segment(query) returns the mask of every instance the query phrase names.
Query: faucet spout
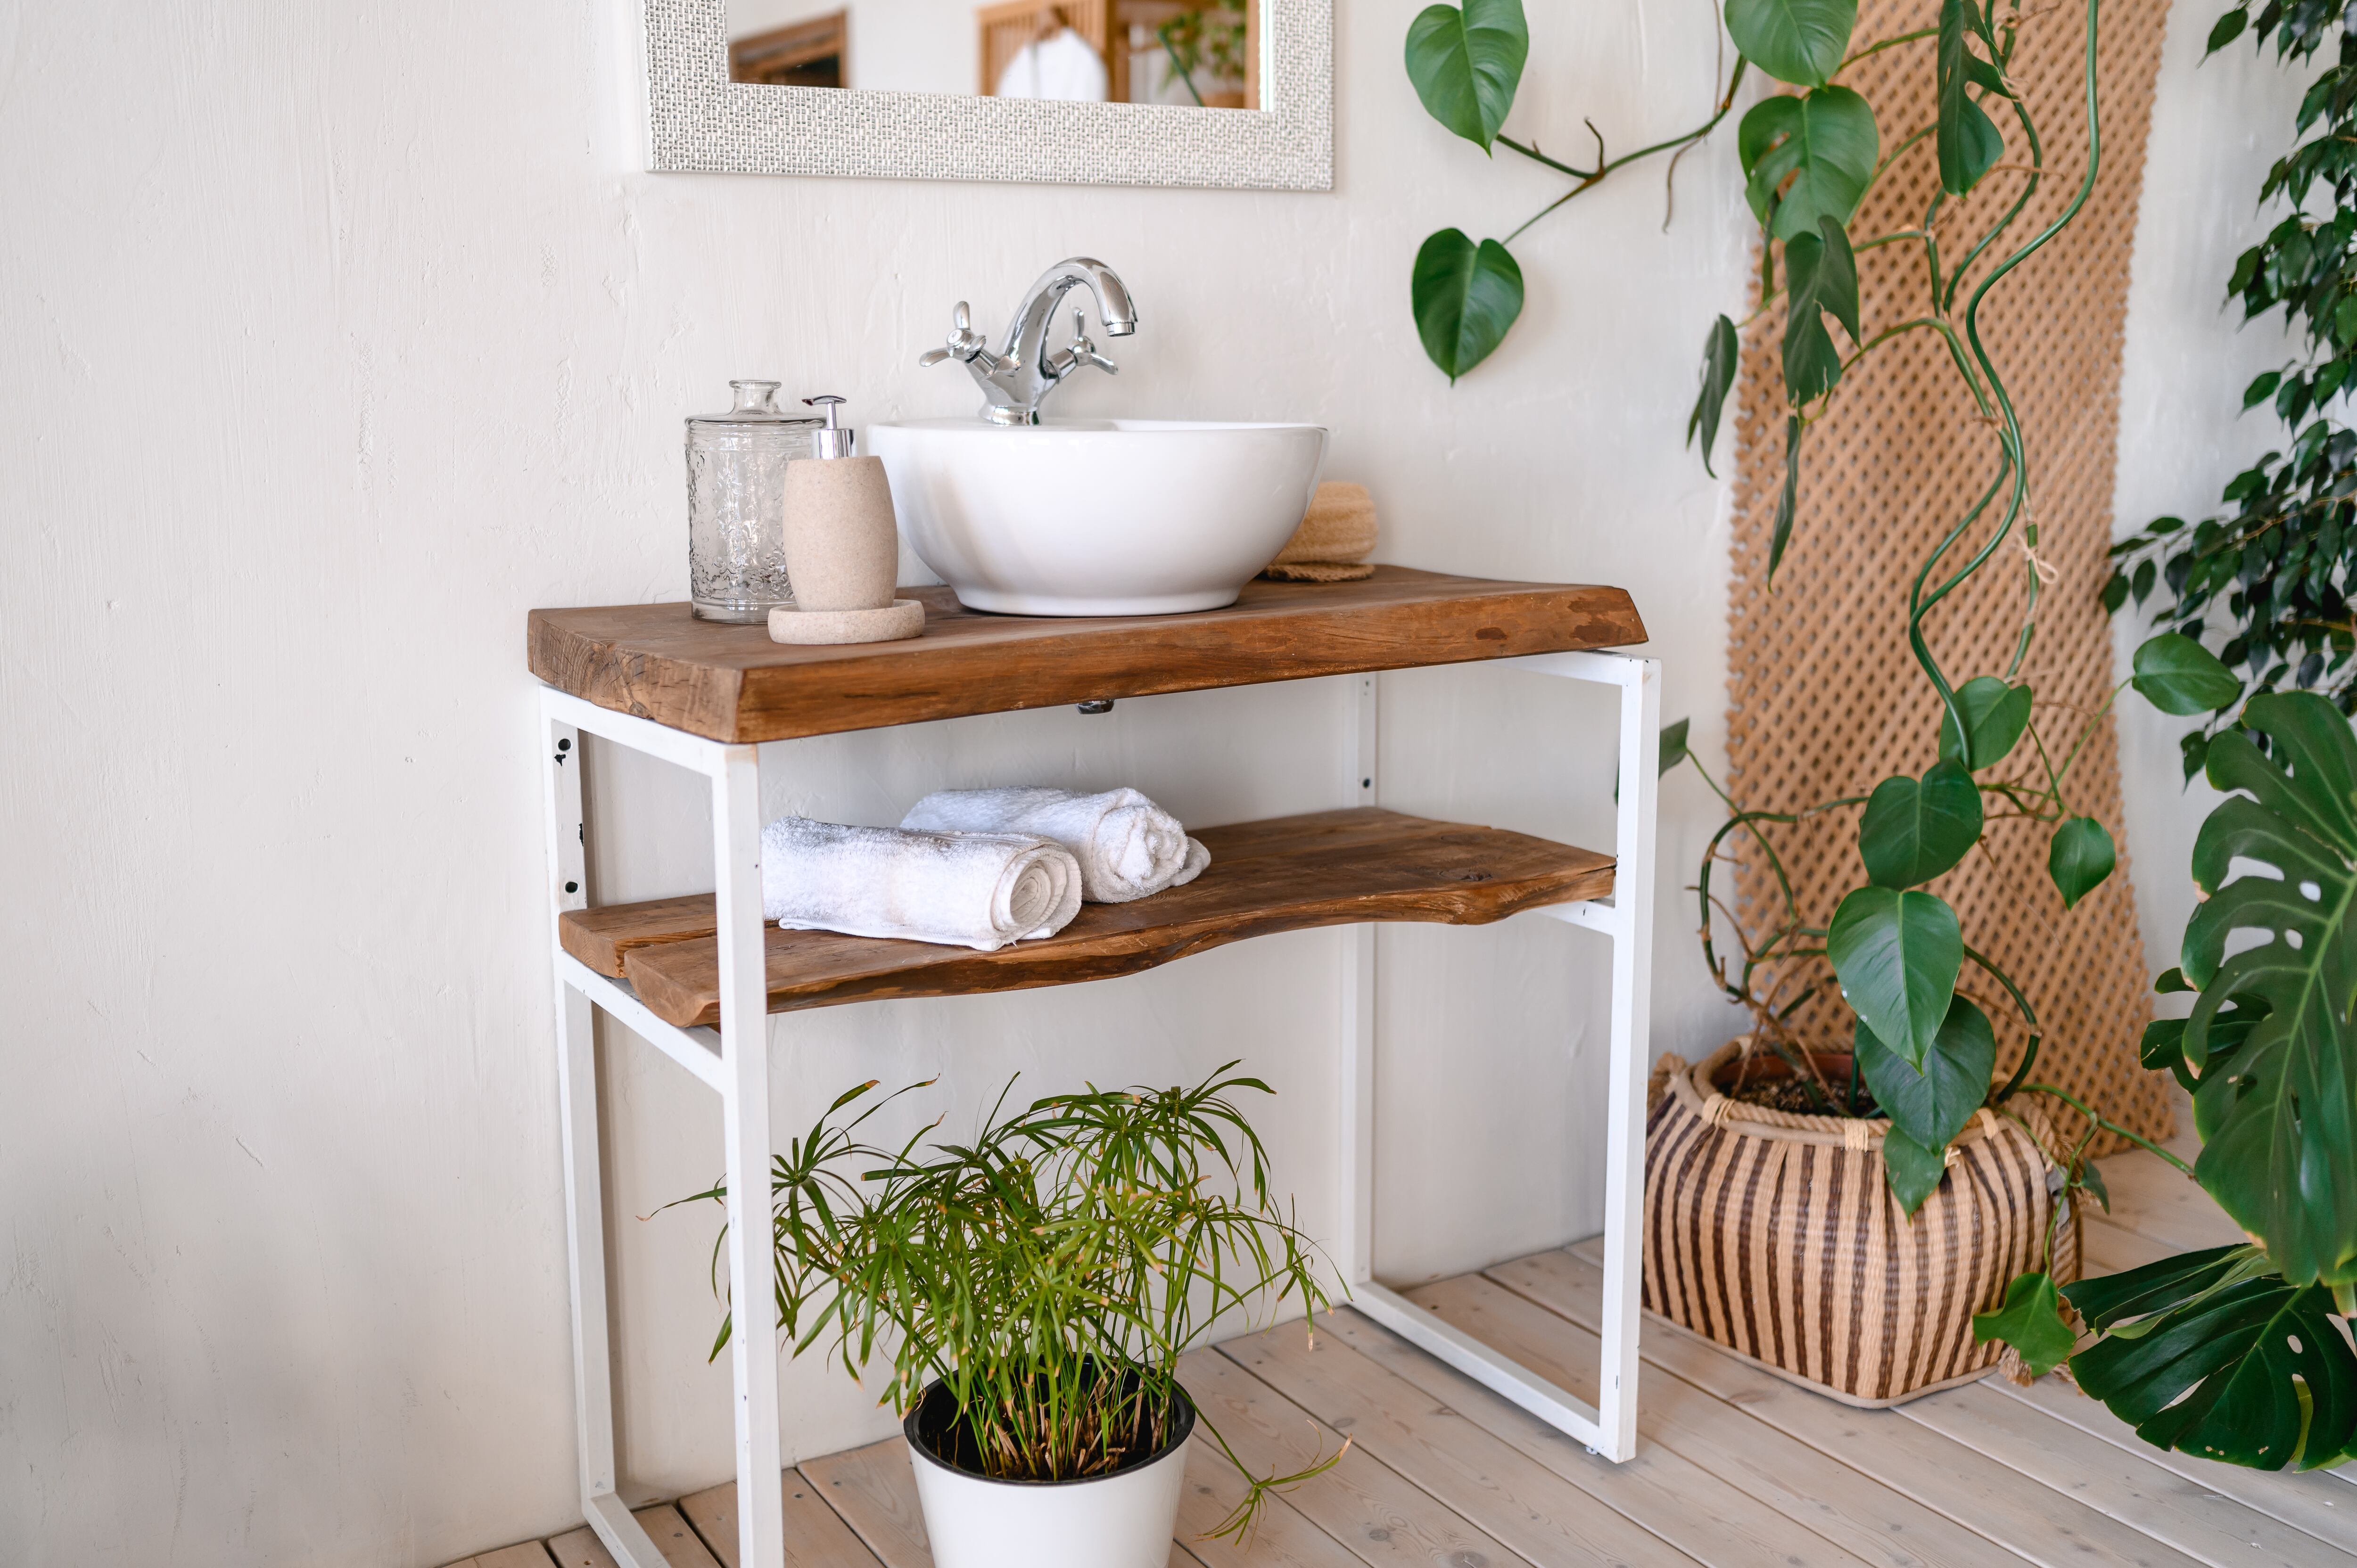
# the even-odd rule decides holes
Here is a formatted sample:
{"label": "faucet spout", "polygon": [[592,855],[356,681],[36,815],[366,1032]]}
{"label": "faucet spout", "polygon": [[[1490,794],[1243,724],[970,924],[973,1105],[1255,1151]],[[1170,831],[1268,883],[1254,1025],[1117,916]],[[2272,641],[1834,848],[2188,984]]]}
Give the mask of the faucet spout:
{"label": "faucet spout", "polygon": [[988,353],[980,336],[968,330],[963,305],[946,349],[929,352],[920,362],[931,364],[951,357],[963,360],[985,396],[982,418],[1000,424],[1037,424],[1040,402],[1067,376],[1092,365],[1110,372],[1115,369],[1088,340],[1077,312],[1073,342],[1058,350],[1049,348],[1049,331],[1066,295],[1080,287],[1089,290],[1109,337],[1126,337],[1136,331],[1137,315],[1132,297],[1118,274],[1103,263],[1088,257],[1071,257],[1052,265],[1031,286],[1017,309],[998,354]]}

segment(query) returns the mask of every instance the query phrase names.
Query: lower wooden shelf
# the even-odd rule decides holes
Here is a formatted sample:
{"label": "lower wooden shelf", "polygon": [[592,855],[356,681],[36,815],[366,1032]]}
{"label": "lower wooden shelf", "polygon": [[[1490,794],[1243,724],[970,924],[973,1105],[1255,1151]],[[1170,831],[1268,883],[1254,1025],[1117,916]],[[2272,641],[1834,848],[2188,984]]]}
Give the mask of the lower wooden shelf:
{"label": "lower wooden shelf", "polygon": [[[1372,921],[1484,924],[1534,907],[1609,896],[1615,869],[1611,856],[1515,832],[1362,807],[1202,830],[1196,834],[1212,853],[1211,865],[1192,883],[1128,905],[1084,904],[1076,918],[1054,937],[984,952],[958,947],[769,928],[765,934],[768,1010],[778,1012],[874,999],[980,993],[1074,983],[1137,972],[1229,942],[1286,930]],[[713,897],[698,895],[567,912],[559,926],[564,950],[600,974],[628,979],[649,1009],[677,1026],[713,1026],[719,1022],[716,925]]]}

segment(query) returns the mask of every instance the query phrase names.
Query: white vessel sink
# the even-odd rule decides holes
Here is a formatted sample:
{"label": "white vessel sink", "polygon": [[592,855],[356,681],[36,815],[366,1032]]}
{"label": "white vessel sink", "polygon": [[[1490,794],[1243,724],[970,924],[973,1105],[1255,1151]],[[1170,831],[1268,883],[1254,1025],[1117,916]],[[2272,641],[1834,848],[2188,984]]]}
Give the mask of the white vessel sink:
{"label": "white vessel sink", "polygon": [[1081,420],[1013,427],[952,419],[870,425],[862,439],[887,467],[899,526],[909,545],[969,608],[1009,614],[1065,616],[1152,615],[1216,608],[1233,602],[1243,585],[1271,561],[1303,518],[1322,462],[1328,432],[1308,424]]}

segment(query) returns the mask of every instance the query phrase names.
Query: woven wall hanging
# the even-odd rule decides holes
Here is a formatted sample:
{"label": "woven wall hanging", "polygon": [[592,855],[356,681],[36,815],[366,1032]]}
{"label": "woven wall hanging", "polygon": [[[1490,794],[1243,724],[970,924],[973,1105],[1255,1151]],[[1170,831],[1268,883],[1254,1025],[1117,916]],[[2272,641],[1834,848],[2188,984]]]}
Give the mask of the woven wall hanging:
{"label": "woven wall hanging", "polygon": [[[1907,587],[1920,561],[1998,472],[1998,448],[1932,332],[1887,343],[1845,378],[1830,414],[1808,432],[1795,533],[1770,593],[1763,578],[1783,467],[1783,409],[1773,361],[1782,337],[1781,307],[1746,332],[1736,430],[1738,477],[1730,607],[1729,764],[1735,797],[1749,807],[1782,810],[1867,790],[1890,773],[1921,774],[1934,759],[1938,702],[1907,650]],[[2100,31],[2102,174],[2078,220],[1989,295],[1982,335],[2021,413],[2040,546],[2034,560],[2015,539],[1926,623],[1932,647],[1953,679],[2004,672],[2012,658],[2031,570],[2045,577],[2037,633],[2020,674],[2035,687],[2040,735],[2070,738],[2106,697],[2115,676],[2110,626],[2098,602],[2111,532],[2123,328],[2144,149],[2168,6],[2105,5]],[[2062,1085],[2145,1135],[2166,1136],[2173,1122],[2164,1078],[2140,1069],[2135,1047],[2152,1004],[2125,852],[2115,735],[2106,717],[2065,782],[2072,811],[2103,821],[2123,849],[2116,872],[2067,913],[2044,869],[2049,827],[1993,822],[1986,847],[1932,886],[1958,909],[1966,939],[2021,983],[2045,1029],[2039,1076]],[[2045,140],[2045,179],[1996,258],[2059,216],[2084,176],[2083,8],[2032,5],[2013,72]],[[1812,923],[1824,924],[1845,890],[1862,882],[1853,809],[1778,841]],[[1886,49],[1844,73],[1878,107],[1885,152],[1934,116],[1931,43]],[[1921,243],[1896,242],[1859,255],[1864,327],[1868,334],[1924,313],[1928,295]],[[1938,183],[1932,139],[1906,150],[1869,193],[1854,235],[1867,237],[1919,227]],[[2004,166],[1938,225],[1950,257],[2021,194],[2028,152],[2010,122]],[[1937,0],[1866,0],[1857,37],[1863,43],[1937,24]],[[1847,1050],[1853,1017],[1826,985],[1796,1020],[1812,1046]],[[2016,1060],[2027,1036],[2000,993],[1968,963],[1963,983],[2000,1027],[2001,1060]],[[1764,867],[1744,861],[1736,882],[1748,919],[1775,906]],[[2035,758],[2027,741],[2004,766],[2008,776]],[[2084,1125],[2058,1105],[2064,1127]]]}

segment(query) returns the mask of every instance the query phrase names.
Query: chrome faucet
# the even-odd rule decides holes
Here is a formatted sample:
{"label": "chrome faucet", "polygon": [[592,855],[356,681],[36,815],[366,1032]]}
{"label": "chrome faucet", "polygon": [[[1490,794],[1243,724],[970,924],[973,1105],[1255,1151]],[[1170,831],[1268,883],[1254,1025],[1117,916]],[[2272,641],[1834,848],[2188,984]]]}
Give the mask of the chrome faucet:
{"label": "chrome faucet", "polygon": [[1089,288],[1109,338],[1128,336],[1136,330],[1136,313],[1125,285],[1110,268],[1092,258],[1075,257],[1058,263],[1034,283],[1016,312],[1001,350],[992,353],[985,338],[972,329],[968,304],[961,301],[954,309],[954,324],[944,347],[923,353],[919,363],[928,367],[953,359],[963,361],[986,397],[981,418],[1003,425],[1037,425],[1040,403],[1063,379],[1088,366],[1115,374],[1117,366],[1100,353],[1084,331],[1084,312],[1074,310],[1074,338],[1061,349],[1051,352],[1048,347],[1049,332],[1065,295],[1076,287]]}

